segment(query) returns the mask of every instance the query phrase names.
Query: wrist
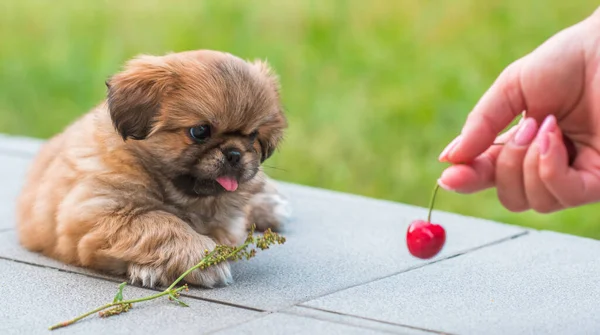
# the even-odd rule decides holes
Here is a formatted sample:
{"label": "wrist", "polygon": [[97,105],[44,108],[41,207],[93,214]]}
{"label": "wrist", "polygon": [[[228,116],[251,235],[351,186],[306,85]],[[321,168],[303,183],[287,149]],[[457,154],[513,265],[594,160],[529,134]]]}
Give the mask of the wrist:
{"label": "wrist", "polygon": [[593,21],[597,24],[600,24],[600,6],[598,7],[597,7],[595,11],[588,17],[588,20]]}
{"label": "wrist", "polygon": [[592,40],[600,42],[600,7],[597,7],[592,14],[587,17],[574,26],[578,26],[582,29],[583,39],[588,41]]}

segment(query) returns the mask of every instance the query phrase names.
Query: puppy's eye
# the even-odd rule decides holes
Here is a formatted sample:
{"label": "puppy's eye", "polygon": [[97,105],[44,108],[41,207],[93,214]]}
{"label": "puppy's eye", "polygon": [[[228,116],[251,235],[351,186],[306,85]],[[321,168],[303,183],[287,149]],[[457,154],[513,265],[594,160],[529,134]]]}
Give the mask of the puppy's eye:
{"label": "puppy's eye", "polygon": [[251,141],[255,141],[258,136],[258,131],[257,130],[253,131],[252,133],[250,133],[249,137]]}
{"label": "puppy's eye", "polygon": [[195,140],[199,142],[203,142],[207,140],[211,135],[211,130],[210,126],[206,125],[201,125],[199,126],[193,127],[189,129],[190,136]]}

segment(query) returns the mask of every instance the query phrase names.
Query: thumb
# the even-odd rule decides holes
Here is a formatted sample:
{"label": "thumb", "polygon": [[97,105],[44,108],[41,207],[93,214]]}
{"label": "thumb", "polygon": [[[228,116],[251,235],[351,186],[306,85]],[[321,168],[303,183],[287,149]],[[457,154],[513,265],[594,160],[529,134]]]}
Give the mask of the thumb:
{"label": "thumb", "polygon": [[526,58],[521,58],[507,67],[483,96],[469,114],[460,135],[441,154],[439,160],[456,164],[466,162],[470,162],[490,147],[497,135],[510,124],[513,119],[526,109],[525,99],[520,82],[521,72]]}

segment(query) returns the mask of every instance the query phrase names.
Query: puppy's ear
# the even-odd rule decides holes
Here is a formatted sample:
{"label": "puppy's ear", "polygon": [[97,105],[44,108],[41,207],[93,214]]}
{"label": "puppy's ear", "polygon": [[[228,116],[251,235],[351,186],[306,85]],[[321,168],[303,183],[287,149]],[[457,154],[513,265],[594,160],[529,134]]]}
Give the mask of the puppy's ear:
{"label": "puppy's ear", "polygon": [[164,62],[158,57],[142,55],[128,61],[123,71],[115,75],[106,81],[107,91],[107,104],[114,127],[124,140],[130,138],[138,140],[144,139],[152,132],[160,112],[161,98],[166,94],[171,82],[172,75]]}
{"label": "puppy's ear", "polygon": [[259,131],[259,136],[258,141],[261,147],[261,163],[265,161],[271,157],[283,138],[283,132],[286,127],[287,129],[287,120],[284,114],[280,101],[280,85],[279,78],[267,62],[262,60],[255,60],[252,64],[257,68],[269,87],[272,89],[278,99],[277,104],[277,110],[273,112],[269,121],[263,125]]}
{"label": "puppy's ear", "polygon": [[270,120],[261,126],[259,132],[258,142],[261,148],[261,163],[265,161],[271,157],[279,145],[279,144],[283,138],[283,132],[286,127],[287,129],[287,120],[283,111],[283,107],[280,101],[280,88],[279,79],[273,70],[266,61],[260,60],[256,60],[251,64],[256,67],[268,86],[272,89],[277,99],[275,103],[277,107],[270,116]]}
{"label": "puppy's ear", "polygon": [[261,157],[260,162],[262,163],[271,157],[278,146],[282,139],[282,131],[278,129],[273,129],[269,134],[263,137],[257,138],[261,148]]}

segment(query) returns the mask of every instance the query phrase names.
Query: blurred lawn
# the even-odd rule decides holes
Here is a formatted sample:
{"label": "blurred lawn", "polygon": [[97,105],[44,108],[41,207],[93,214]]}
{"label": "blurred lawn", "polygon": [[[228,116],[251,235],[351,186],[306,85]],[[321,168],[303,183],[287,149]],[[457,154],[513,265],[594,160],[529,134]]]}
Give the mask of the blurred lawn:
{"label": "blurred lawn", "polygon": [[[45,138],[61,130],[65,125],[104,98],[104,80],[119,69],[125,60],[139,53],[157,53],[203,48],[226,50],[244,58],[267,58],[280,75],[291,127],[281,151],[269,162],[271,175],[277,179],[425,206],[436,179],[445,166],[437,162],[437,155],[459,131],[468,112],[502,69],[512,61],[530,51],[559,30],[580,20],[591,13],[598,5],[589,0],[504,0],[448,0],[428,1],[406,0],[294,1],[61,1],[5,0],[0,4],[0,132]],[[600,224],[595,214],[600,207],[590,206],[551,215],[509,213],[500,206],[493,190],[469,196],[441,192],[436,208],[510,223],[600,238]]]}

